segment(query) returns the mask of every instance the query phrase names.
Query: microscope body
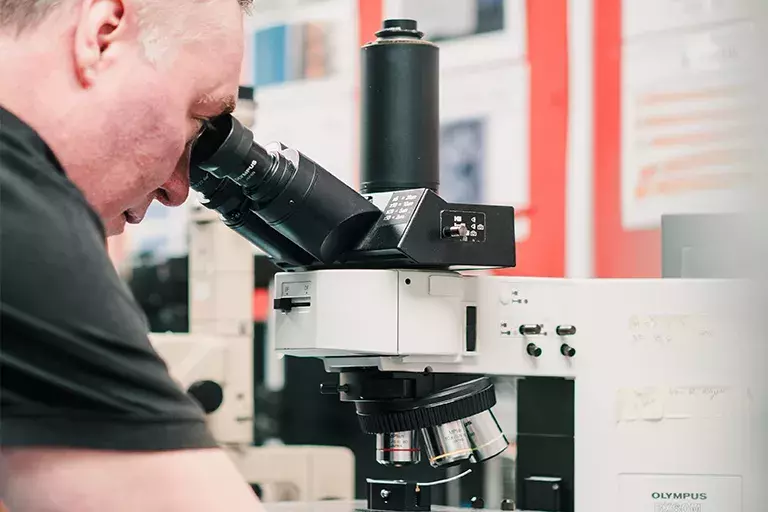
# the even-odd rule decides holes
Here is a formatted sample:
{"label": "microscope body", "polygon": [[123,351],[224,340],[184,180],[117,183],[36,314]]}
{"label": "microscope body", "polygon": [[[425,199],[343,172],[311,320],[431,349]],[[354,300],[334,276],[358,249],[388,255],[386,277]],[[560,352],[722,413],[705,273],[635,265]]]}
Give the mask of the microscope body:
{"label": "microscope body", "polygon": [[568,304],[567,294],[576,285],[574,281],[463,274],[459,272],[412,269],[387,269],[383,270],[328,270],[276,274],[273,291],[273,308],[270,314],[270,332],[276,350],[288,356],[323,358],[327,371],[340,371],[345,368],[374,367],[384,371],[396,371],[449,373],[565,377],[574,377],[578,357],[566,349],[576,347],[580,333],[577,326],[578,304]]}
{"label": "microscope body", "polygon": [[[768,448],[763,434],[767,428],[764,399],[757,390],[765,388],[758,364],[747,364],[745,354],[756,354],[755,333],[738,305],[747,302],[748,283],[722,280],[525,278],[420,270],[335,270],[277,274],[273,293],[276,301],[298,298],[306,305],[286,310],[276,307],[270,316],[271,344],[285,356],[321,357],[329,374],[338,375],[338,393],[343,401],[356,375],[369,373],[418,380],[423,374],[514,377],[519,379],[517,430],[505,433],[514,444],[517,467],[516,500],[524,510],[595,512],[662,510],[752,510],[760,501],[762,466],[754,455]],[[435,454],[433,431],[420,431],[419,443],[430,465]],[[554,395],[522,390],[561,382]],[[768,357],[763,346],[755,357]]]}

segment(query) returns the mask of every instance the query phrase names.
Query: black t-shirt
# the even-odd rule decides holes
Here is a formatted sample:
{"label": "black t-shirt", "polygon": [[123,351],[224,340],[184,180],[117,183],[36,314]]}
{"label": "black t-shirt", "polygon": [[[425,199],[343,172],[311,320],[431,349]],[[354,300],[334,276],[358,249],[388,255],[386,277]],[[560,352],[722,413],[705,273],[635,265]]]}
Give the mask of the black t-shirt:
{"label": "black t-shirt", "polygon": [[0,447],[40,446],[140,451],[215,447],[201,409],[170,376],[166,365],[150,345],[146,319],[126,285],[120,279],[108,255],[102,223],[79,190],[68,178],[52,151],[32,129],[8,111],[0,107]]}

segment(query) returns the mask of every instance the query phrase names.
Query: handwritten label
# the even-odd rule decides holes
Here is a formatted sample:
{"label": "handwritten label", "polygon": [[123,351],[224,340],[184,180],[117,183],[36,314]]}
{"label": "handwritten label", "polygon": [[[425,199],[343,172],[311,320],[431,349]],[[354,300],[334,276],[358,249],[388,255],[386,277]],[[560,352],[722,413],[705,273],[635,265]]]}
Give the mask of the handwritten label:
{"label": "handwritten label", "polygon": [[657,421],[663,419],[664,413],[665,390],[661,388],[644,388],[642,389],[624,389],[619,391],[618,406],[618,411],[619,421]]}
{"label": "handwritten label", "polygon": [[712,318],[708,315],[700,314],[661,314],[657,315],[633,315],[628,320],[628,328],[632,341],[636,343],[649,342],[660,344],[668,344],[681,341],[699,341],[714,340],[716,332]]}
{"label": "handwritten label", "polygon": [[720,418],[732,415],[737,412],[734,408],[739,405],[736,394],[732,388],[724,387],[672,387],[669,391],[665,406],[665,417],[672,419],[703,418]]}
{"label": "handwritten label", "polygon": [[724,418],[739,414],[741,405],[741,396],[735,388],[722,386],[679,386],[675,387],[656,387],[620,389],[617,394],[617,422],[623,422]]}

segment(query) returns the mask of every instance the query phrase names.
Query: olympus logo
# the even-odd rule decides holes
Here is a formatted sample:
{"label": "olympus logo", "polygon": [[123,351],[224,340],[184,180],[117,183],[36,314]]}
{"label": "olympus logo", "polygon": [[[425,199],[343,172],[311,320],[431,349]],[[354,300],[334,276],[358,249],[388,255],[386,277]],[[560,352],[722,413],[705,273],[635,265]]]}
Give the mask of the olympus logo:
{"label": "olympus logo", "polygon": [[233,180],[233,181],[238,182],[244,178],[253,170],[256,165],[257,161],[256,160],[252,160],[252,161],[249,165],[244,171],[243,173]]}
{"label": "olympus logo", "polygon": [[653,492],[651,495],[654,500],[707,500],[707,493],[679,493]]}

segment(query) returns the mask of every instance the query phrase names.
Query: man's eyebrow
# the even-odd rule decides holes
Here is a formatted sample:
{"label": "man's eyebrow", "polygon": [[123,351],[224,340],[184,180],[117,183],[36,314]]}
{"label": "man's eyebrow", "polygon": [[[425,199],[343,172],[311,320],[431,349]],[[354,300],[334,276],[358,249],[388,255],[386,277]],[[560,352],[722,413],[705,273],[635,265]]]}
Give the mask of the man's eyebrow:
{"label": "man's eyebrow", "polygon": [[236,96],[232,95],[221,98],[216,98],[207,95],[202,98],[197,104],[202,107],[207,111],[211,111],[211,117],[217,117],[221,115],[229,114],[233,113],[237,104]]}

